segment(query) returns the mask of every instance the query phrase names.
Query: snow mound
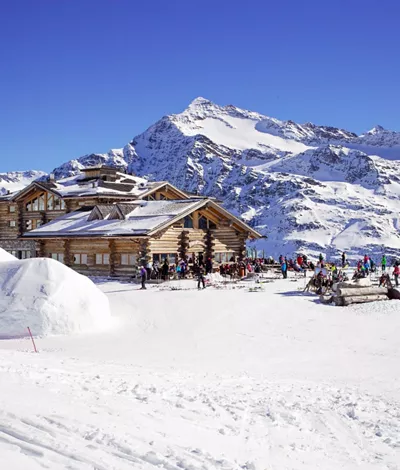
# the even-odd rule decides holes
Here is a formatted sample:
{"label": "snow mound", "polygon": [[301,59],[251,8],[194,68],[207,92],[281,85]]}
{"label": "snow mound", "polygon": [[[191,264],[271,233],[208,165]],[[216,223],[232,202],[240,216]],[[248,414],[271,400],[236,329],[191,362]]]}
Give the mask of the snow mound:
{"label": "snow mound", "polygon": [[36,258],[25,260],[0,263],[0,338],[7,338],[27,335],[28,325],[34,335],[67,334],[83,331],[92,331],[106,328],[111,322],[111,317],[108,298],[95,285],[90,279],[77,273],[71,269],[55,260],[46,258]]}
{"label": "snow mound", "polygon": [[6,251],[4,249],[0,248],[0,262],[12,261],[16,261],[16,258],[12,255]]}

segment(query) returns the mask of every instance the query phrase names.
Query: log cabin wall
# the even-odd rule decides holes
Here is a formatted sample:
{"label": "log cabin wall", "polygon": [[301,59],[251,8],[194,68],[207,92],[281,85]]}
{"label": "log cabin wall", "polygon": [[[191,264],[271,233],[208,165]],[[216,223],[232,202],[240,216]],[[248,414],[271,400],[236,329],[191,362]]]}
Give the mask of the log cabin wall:
{"label": "log cabin wall", "polygon": [[18,228],[19,222],[18,217],[18,206],[14,203],[0,201],[0,240],[11,239],[16,239],[18,236]]}
{"label": "log cabin wall", "polygon": [[181,236],[183,228],[183,224],[175,224],[164,231],[150,238],[149,243],[149,248],[152,258],[156,255],[168,254],[171,259],[173,254],[176,260],[181,249]]}
{"label": "log cabin wall", "polygon": [[117,276],[131,276],[137,274],[138,268],[137,268],[140,262],[141,252],[141,239],[131,239],[121,238],[119,239],[114,239],[115,243],[115,259],[114,274]]}
{"label": "log cabin wall", "polygon": [[18,204],[11,201],[0,201],[0,248],[1,248],[11,253],[18,258],[36,257],[37,246],[34,240],[23,240],[19,239],[21,222],[20,221],[20,213]]}
{"label": "log cabin wall", "polygon": [[209,230],[196,228],[185,228],[183,222],[178,222],[171,227],[151,238],[149,243],[152,255],[165,254],[177,254],[179,259],[185,257],[190,259],[193,255],[197,256],[201,252],[206,256],[211,256],[218,260],[229,261],[230,256],[226,255],[222,258],[220,254],[232,254],[236,257],[242,257],[244,246],[247,235],[239,227],[235,227],[230,221],[220,221],[216,229]]}
{"label": "log cabin wall", "polygon": [[40,248],[43,257],[51,257],[69,266],[78,272],[82,274],[97,276],[132,276],[136,274],[141,255],[140,250],[142,240],[136,239],[115,238],[113,239],[101,239],[84,238],[80,239],[45,239],[40,241]]}

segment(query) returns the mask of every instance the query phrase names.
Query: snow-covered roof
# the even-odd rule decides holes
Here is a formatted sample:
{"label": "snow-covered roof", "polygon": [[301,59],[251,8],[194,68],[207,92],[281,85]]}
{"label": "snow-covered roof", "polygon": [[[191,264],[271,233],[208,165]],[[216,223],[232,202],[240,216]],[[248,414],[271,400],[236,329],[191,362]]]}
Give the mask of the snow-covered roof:
{"label": "snow-covered roof", "polygon": [[147,235],[172,221],[178,216],[182,217],[201,206],[205,205],[206,200],[190,200],[168,201],[142,201],[141,205],[136,205],[136,207],[130,207],[131,211],[127,214],[123,220],[119,219],[103,219],[89,220],[92,210],[88,209],[83,209],[66,214],[36,229],[26,233],[24,236],[37,238],[46,237],[61,237],[72,236],[76,237],[97,236],[110,236]]}
{"label": "snow-covered roof", "polygon": [[[140,236],[151,235],[159,230],[167,227],[176,221],[198,209],[210,205],[216,208],[223,214],[231,219],[258,238],[260,235],[244,223],[209,199],[186,199],[182,200],[142,201],[132,204],[127,204],[124,210],[124,204],[115,204],[114,208],[118,209],[119,217],[113,217],[114,210],[107,206],[102,206],[102,210],[97,209],[83,208],[77,211],[66,214],[36,229],[25,233],[24,237],[40,238],[69,237],[80,237],[99,236],[103,237],[124,236]],[[90,217],[94,210],[99,214],[103,215],[104,219]]]}
{"label": "snow-covered roof", "polygon": [[[54,181],[36,181],[31,184],[19,192],[15,197],[18,198],[35,186],[51,192],[63,198],[91,196],[100,196],[129,197],[133,199],[138,199],[150,194],[155,190],[169,184],[165,181],[154,182],[150,182],[145,179],[119,172],[115,172],[115,180],[109,181],[96,177],[92,178],[87,178],[84,173]],[[174,187],[184,197],[185,193]]]}

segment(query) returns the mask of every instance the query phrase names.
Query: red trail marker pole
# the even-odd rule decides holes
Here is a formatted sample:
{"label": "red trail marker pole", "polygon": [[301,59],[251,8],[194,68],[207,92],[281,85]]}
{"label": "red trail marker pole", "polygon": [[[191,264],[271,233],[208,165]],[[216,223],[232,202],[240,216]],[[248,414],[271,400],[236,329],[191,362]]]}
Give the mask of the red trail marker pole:
{"label": "red trail marker pole", "polygon": [[38,351],[35,344],[34,339],[31,332],[30,327],[27,327],[28,331],[32,341],[35,353],[38,353]]}

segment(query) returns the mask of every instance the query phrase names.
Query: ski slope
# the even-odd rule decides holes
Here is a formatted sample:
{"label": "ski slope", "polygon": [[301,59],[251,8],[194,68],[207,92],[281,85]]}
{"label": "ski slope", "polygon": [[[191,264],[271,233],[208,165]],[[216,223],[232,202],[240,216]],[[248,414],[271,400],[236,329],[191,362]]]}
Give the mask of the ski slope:
{"label": "ski slope", "polygon": [[34,354],[28,340],[0,341],[0,455],[8,470],[68,469],[81,470],[118,470],[133,469],[203,470],[364,469],[394,470],[400,466],[400,412],[399,353],[400,303],[390,301],[349,308],[319,305],[311,295],[299,295],[305,279],[266,283],[264,292],[250,293],[246,287],[196,291],[193,280],[174,284],[180,291],[153,286],[142,292],[130,283],[104,282],[99,286],[107,294],[116,323],[112,330],[102,333],[36,339],[40,354]]}

